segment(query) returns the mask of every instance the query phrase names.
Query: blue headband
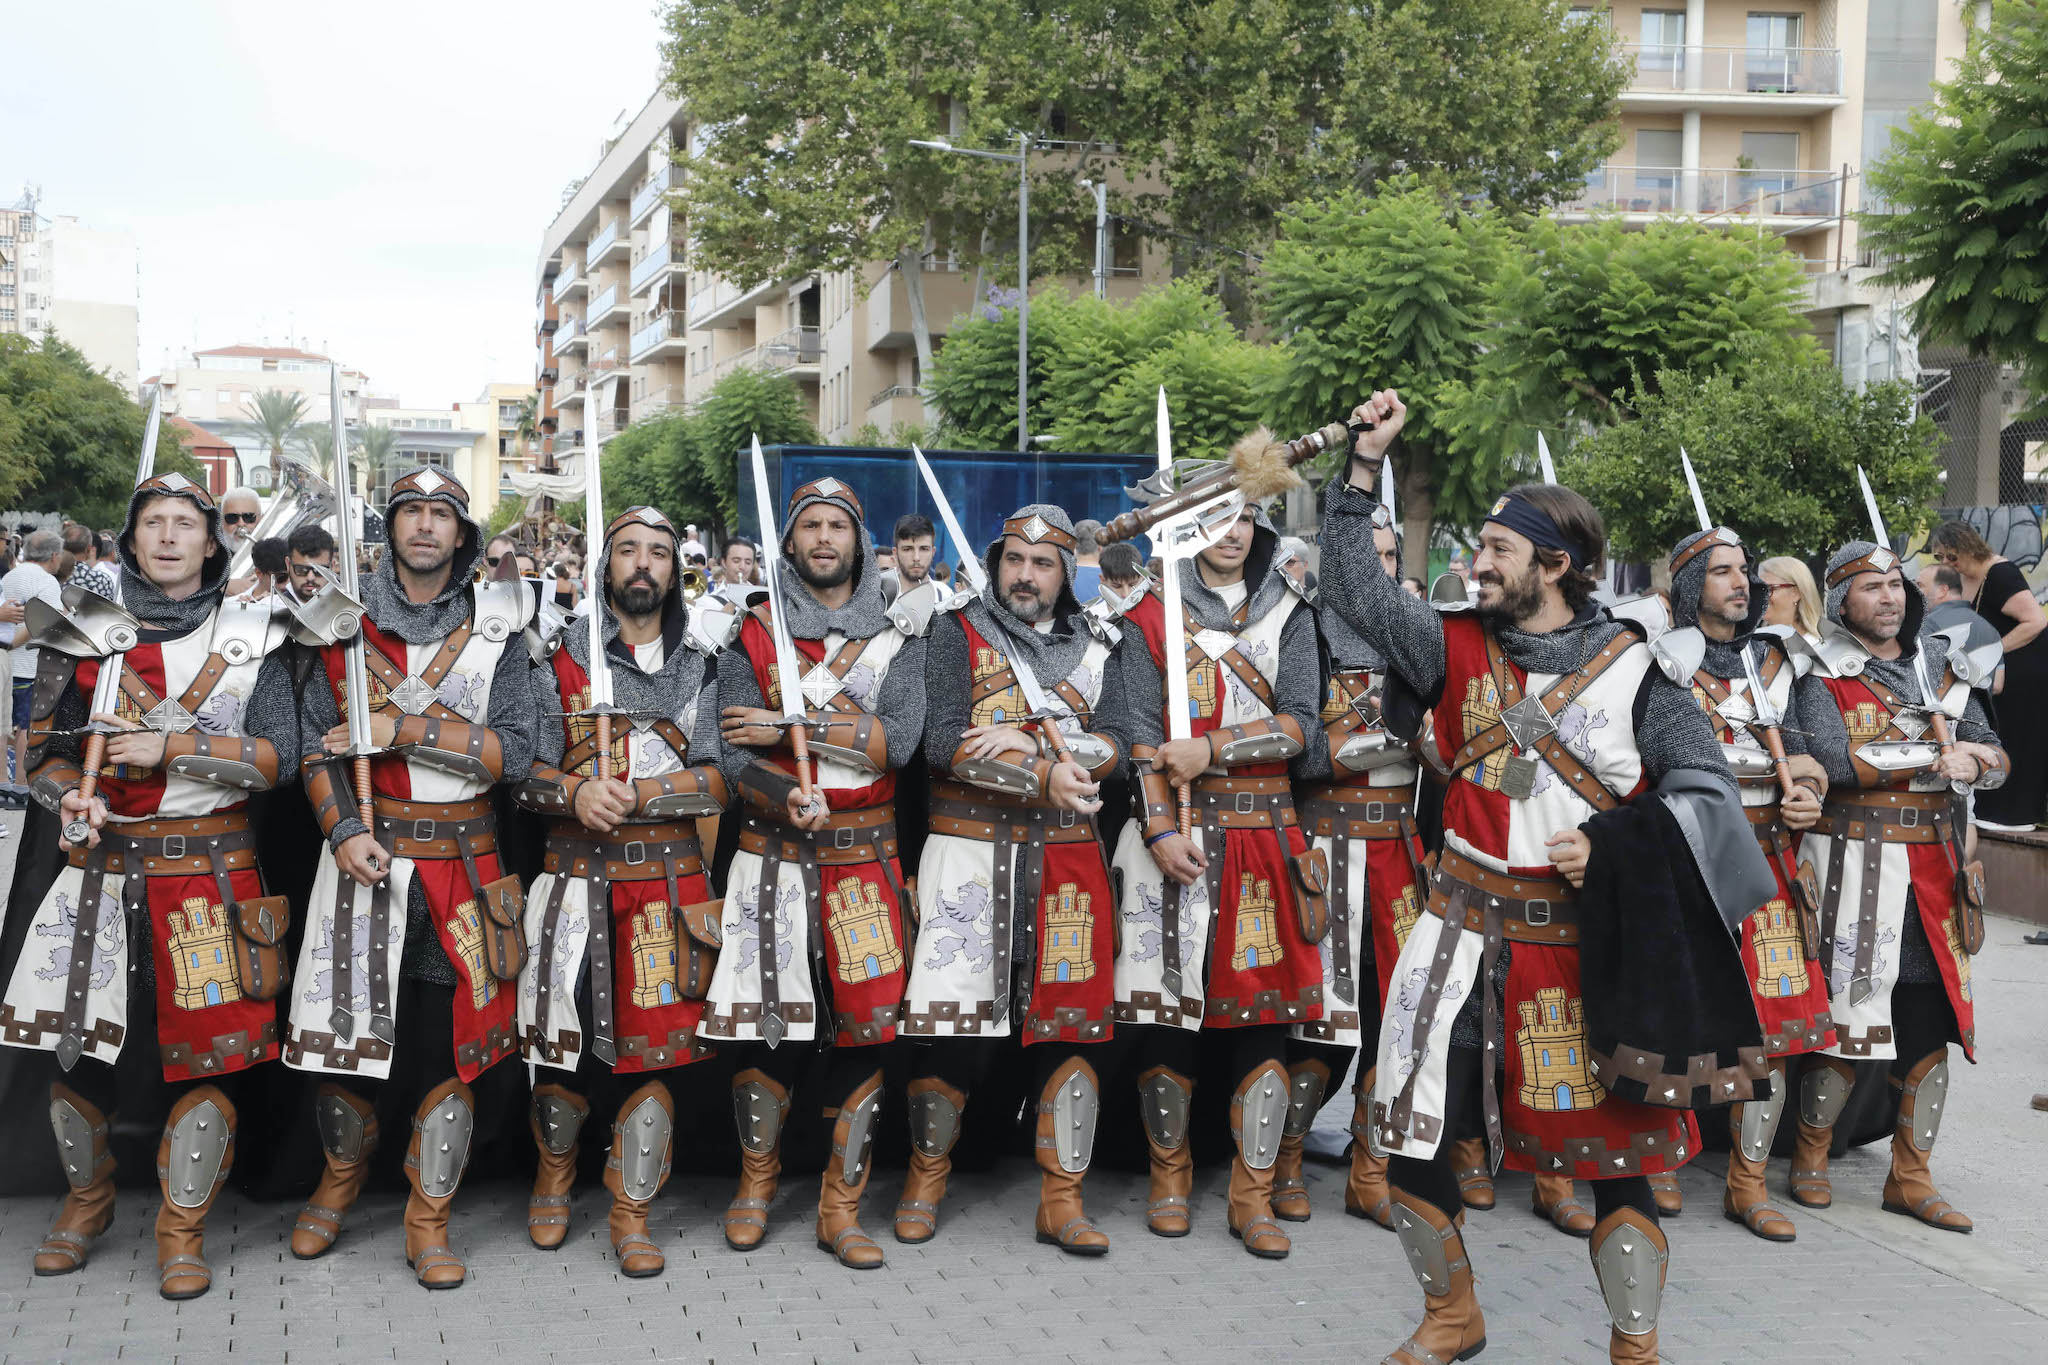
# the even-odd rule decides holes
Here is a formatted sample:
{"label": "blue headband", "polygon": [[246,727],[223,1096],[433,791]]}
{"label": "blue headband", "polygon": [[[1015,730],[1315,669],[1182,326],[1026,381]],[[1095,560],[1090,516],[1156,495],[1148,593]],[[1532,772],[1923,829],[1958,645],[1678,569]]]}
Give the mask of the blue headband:
{"label": "blue headband", "polygon": [[1538,547],[1562,551],[1567,554],[1573,569],[1582,571],[1587,568],[1589,552],[1569,541],[1550,516],[1523,498],[1511,494],[1502,496],[1492,507],[1486,519],[1521,534]]}

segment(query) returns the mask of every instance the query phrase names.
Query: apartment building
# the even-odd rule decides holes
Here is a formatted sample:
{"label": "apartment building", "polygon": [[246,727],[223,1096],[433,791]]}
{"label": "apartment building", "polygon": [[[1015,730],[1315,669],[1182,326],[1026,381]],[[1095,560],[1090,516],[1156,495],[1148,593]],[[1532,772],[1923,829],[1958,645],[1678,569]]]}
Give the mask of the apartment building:
{"label": "apartment building", "polygon": [[[813,273],[787,280],[731,281],[698,267],[691,257],[688,225],[666,200],[673,181],[672,148],[685,145],[692,128],[682,102],[658,92],[618,135],[606,141],[595,166],[565,193],[563,207],[544,235],[539,259],[536,325],[543,447],[539,467],[575,474],[582,456],[634,421],[700,401],[717,381],[740,367],[762,368],[791,375],[826,440],[846,440],[870,422],[883,431],[924,416],[904,282],[889,262],[867,263],[855,271]],[[935,342],[973,305],[973,275],[942,249],[925,257],[923,277],[927,317]],[[1115,241],[1107,289],[1112,297],[1126,296],[1166,274],[1165,255],[1125,236]],[[1034,287],[1092,288],[1088,275],[1034,283]]]}
{"label": "apartment building", "polygon": [[127,233],[96,229],[67,214],[49,218],[41,212],[38,193],[31,188],[12,207],[0,208],[0,333],[16,333],[36,339],[53,333],[81,351],[90,363],[126,390],[134,384],[139,368],[138,256],[134,238]]}

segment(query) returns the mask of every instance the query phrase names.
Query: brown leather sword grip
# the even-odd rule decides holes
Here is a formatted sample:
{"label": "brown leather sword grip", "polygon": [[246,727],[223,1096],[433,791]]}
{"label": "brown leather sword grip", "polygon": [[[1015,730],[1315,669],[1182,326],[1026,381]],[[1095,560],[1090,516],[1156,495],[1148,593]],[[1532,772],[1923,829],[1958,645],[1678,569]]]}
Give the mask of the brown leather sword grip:
{"label": "brown leather sword grip", "polygon": [[1040,720],[1039,727],[1053,753],[1055,761],[1061,763],[1071,762],[1071,755],[1061,730],[1056,721],[1047,718]]}
{"label": "brown leather sword grip", "polygon": [[1193,825],[1193,813],[1191,795],[1191,788],[1189,784],[1180,784],[1177,788],[1178,820],[1179,833],[1184,837],[1192,837]]}
{"label": "brown leather sword grip", "polygon": [[86,737],[83,748],[83,769],[78,791],[86,806],[88,814],[66,823],[63,832],[65,841],[75,847],[84,847],[89,837],[89,809],[95,794],[99,773],[104,761],[108,737],[103,732],[93,732]]}
{"label": "brown leather sword grip", "polygon": [[1780,730],[1774,726],[1763,729],[1765,744],[1772,760],[1783,798],[1789,799],[1795,794],[1795,784],[1790,774],[1788,758]]}
{"label": "brown leather sword grip", "polygon": [[799,791],[807,807],[814,801],[814,783],[807,734],[803,724],[793,724],[788,728]]}
{"label": "brown leather sword grip", "polygon": [[611,716],[600,713],[595,720],[595,731],[596,745],[595,772],[597,779],[601,781],[610,779],[613,775],[611,768]]}
{"label": "brown leather sword grip", "polygon": [[353,762],[353,772],[358,802],[358,814],[364,825],[373,831],[375,827],[373,796],[371,786],[370,772],[371,764],[367,754],[355,758]]}

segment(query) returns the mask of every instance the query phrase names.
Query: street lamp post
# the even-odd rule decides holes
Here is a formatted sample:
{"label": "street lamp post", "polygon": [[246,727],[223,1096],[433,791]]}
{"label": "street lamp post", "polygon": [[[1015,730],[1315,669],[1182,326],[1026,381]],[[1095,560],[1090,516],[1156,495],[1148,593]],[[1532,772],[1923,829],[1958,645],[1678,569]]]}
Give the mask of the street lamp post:
{"label": "street lamp post", "polygon": [[1018,451],[1027,453],[1031,446],[1028,430],[1028,245],[1029,216],[1028,155],[1032,140],[1028,133],[1019,135],[1019,151],[1015,154],[956,147],[942,140],[911,140],[910,146],[1017,164],[1019,168],[1019,205],[1018,228],[1019,264],[1018,343]]}

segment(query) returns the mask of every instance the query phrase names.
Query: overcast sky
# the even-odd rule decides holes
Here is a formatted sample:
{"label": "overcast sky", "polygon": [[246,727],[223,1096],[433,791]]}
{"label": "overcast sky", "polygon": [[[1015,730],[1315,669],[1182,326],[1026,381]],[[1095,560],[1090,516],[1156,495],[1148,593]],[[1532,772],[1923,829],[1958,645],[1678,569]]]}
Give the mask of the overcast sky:
{"label": "overcast sky", "polygon": [[283,0],[82,0],[68,4],[1,3],[0,200],[11,204],[28,182],[41,186],[41,211],[132,232],[140,250],[141,374],[155,374],[169,353],[291,336],[369,374],[372,386],[417,407],[473,399],[488,381],[531,382],[534,371],[535,266],[539,242],[568,181],[588,172],[620,111],[636,112],[653,91],[659,67],[657,0],[352,0],[346,4],[301,4]]}

